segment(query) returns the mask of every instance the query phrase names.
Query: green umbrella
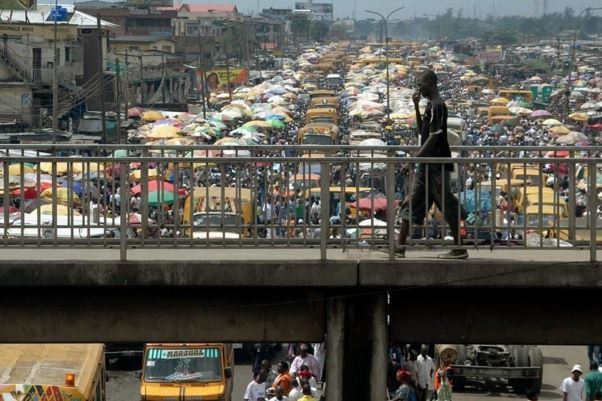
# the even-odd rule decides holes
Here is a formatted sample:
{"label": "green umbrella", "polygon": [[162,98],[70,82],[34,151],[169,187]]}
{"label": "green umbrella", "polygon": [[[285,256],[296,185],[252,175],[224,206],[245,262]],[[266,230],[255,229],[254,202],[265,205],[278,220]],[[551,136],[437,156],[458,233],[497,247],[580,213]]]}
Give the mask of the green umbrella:
{"label": "green umbrella", "polygon": [[148,201],[150,206],[159,206],[160,202],[164,204],[173,204],[175,201],[175,196],[173,192],[163,192],[161,195],[160,191],[153,191],[148,193]]}
{"label": "green umbrella", "polygon": [[272,119],[267,121],[272,125],[273,128],[277,129],[281,129],[285,127],[285,124],[281,121],[276,119]]}

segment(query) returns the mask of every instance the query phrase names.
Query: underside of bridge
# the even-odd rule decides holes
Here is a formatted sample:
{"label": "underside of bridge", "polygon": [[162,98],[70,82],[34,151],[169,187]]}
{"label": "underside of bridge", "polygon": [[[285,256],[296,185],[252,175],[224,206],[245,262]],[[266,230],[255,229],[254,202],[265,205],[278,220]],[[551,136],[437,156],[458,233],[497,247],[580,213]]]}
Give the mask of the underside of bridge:
{"label": "underside of bridge", "polygon": [[[221,265],[195,270],[179,266],[172,275],[156,275],[150,267],[123,266],[113,270],[68,268],[71,272],[79,271],[78,275],[65,276],[64,284],[60,286],[59,268],[31,269],[19,279],[19,268],[4,266],[0,296],[0,342],[190,342],[205,341],[228,342],[286,342],[297,341],[326,342],[327,356],[326,365],[328,401],[385,400],[386,358],[388,343],[420,343],[581,344],[602,344],[602,325],[598,319],[600,274],[597,266],[566,267],[566,272],[552,267],[528,275],[507,274],[513,267],[504,266],[472,267],[489,269],[490,278],[469,279],[476,276],[464,266],[456,273],[467,276],[467,280],[430,281],[427,276],[438,277],[443,273],[453,278],[449,266],[426,266],[420,275],[418,266],[402,270],[397,264],[388,274],[385,267],[373,265],[364,268],[357,263],[319,268],[297,262],[289,272],[280,264],[247,265],[228,273]],[[545,280],[541,286],[534,285],[538,280]],[[294,285],[301,277],[304,285]],[[235,277],[229,286],[227,276]]]}

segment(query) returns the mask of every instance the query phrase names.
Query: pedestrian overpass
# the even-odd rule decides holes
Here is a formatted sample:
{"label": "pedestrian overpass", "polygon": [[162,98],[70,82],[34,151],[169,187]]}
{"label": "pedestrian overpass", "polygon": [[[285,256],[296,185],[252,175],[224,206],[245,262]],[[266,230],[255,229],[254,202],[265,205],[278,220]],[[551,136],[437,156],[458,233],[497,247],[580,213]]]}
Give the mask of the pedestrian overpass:
{"label": "pedestrian overpass", "polygon": [[[477,242],[469,248],[470,258],[462,261],[440,260],[435,257],[449,245],[443,240],[413,240],[405,259],[394,259],[395,218],[388,217],[386,227],[352,225],[333,228],[371,231],[363,237],[341,238],[290,236],[283,238],[260,238],[253,235],[260,228],[271,230],[274,223],[254,222],[238,228],[250,230],[236,238],[193,238],[194,224],[172,223],[184,235],[172,239],[147,235],[160,222],[150,219],[152,201],[148,195],[149,175],[161,176],[161,164],[150,157],[83,155],[75,156],[7,156],[2,162],[4,172],[17,164],[22,170],[26,162],[49,163],[52,184],[57,184],[59,171],[64,169],[66,196],[61,202],[61,191],[50,191],[50,223],[39,210],[32,212],[37,224],[24,224],[25,212],[9,213],[12,199],[25,206],[25,178],[33,179],[33,188],[40,189],[42,173],[34,167],[33,176],[21,175],[16,182],[5,173],[2,178],[4,198],[0,260],[0,342],[126,342],[167,341],[172,342],[325,341],[329,356],[326,363],[328,400],[384,400],[386,357],[388,342],[543,344],[602,344],[602,325],[597,321],[599,289],[602,282],[597,243],[597,213],[589,215],[586,238],[577,239],[578,229],[569,217],[567,227],[551,226],[544,217],[499,225],[491,212],[486,226],[466,228],[496,234],[512,223],[512,229],[542,235],[537,246],[500,237],[485,244]],[[75,207],[75,164],[83,165],[79,172],[87,189],[103,175],[105,182],[120,182],[121,203],[101,225],[86,216],[85,204]],[[186,161],[177,154],[170,159],[171,169],[194,169],[194,164],[213,163],[224,173],[227,164],[258,164],[252,157],[224,158],[196,156]],[[385,164],[386,215],[394,216],[394,179],[398,159],[380,156],[377,161]],[[115,214],[131,216],[127,190],[136,178],[143,187],[141,221],[115,218]],[[345,158],[315,158],[325,172],[335,162],[344,170],[367,161],[351,155]],[[321,177],[318,191],[324,206],[337,195]],[[566,233],[570,248],[561,247],[557,238],[543,238],[543,229]],[[319,227],[323,233],[332,230],[329,208],[322,207]],[[81,235],[101,227],[105,232],[119,230],[119,237]],[[596,158],[588,160],[590,184],[596,182]],[[496,164],[520,163],[511,157],[503,160],[489,159],[494,172]],[[563,160],[574,172],[582,159],[568,158]],[[129,175],[134,162],[141,164],[140,176]],[[597,210],[597,197],[589,197],[589,210]],[[59,217],[60,204],[68,209],[63,221]],[[136,238],[122,234],[140,228]],[[560,221],[561,207],[555,208],[556,222]],[[263,182],[269,193],[273,193],[272,183]],[[111,175],[100,164],[110,162]],[[366,203],[373,212],[376,198]],[[535,164],[543,164],[545,159],[533,158]],[[466,166],[475,160],[459,159]],[[44,197],[36,190],[35,201]],[[227,213],[222,203],[219,214]],[[543,199],[542,180],[538,186]]]}

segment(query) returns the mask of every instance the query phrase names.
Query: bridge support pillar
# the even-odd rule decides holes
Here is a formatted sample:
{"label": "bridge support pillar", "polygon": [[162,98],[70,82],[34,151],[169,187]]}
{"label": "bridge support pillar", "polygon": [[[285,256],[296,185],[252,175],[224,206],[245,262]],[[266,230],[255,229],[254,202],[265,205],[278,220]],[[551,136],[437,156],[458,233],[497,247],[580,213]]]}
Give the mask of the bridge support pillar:
{"label": "bridge support pillar", "polygon": [[387,358],[388,340],[386,318],[386,293],[375,295],[355,296],[346,298],[346,308],[343,361],[345,370],[343,376],[343,399],[347,401],[381,401],[387,399],[386,389],[387,379]]}
{"label": "bridge support pillar", "polygon": [[343,368],[344,364],[345,324],[345,300],[341,298],[330,298],[327,302],[327,327],[326,346],[327,353],[326,364],[326,399],[330,401],[344,401],[343,392],[344,390],[343,379],[345,372]]}

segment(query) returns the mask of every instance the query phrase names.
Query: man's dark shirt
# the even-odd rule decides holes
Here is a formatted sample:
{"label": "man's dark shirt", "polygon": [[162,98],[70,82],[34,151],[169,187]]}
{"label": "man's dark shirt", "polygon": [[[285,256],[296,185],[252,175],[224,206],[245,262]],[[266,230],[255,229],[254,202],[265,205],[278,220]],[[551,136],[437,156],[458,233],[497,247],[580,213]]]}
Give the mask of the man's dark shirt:
{"label": "man's dark shirt", "polygon": [[[442,130],[439,134],[433,134],[436,138],[431,151],[423,155],[426,157],[451,157],[451,153],[447,137],[447,122],[448,112],[445,103],[441,100],[434,102],[429,102],[424,113],[422,123],[422,129],[420,133],[421,137],[421,144],[424,145],[432,133]],[[440,169],[440,164],[431,164],[429,169]],[[445,164],[446,170],[451,171],[453,170],[453,164]]]}

